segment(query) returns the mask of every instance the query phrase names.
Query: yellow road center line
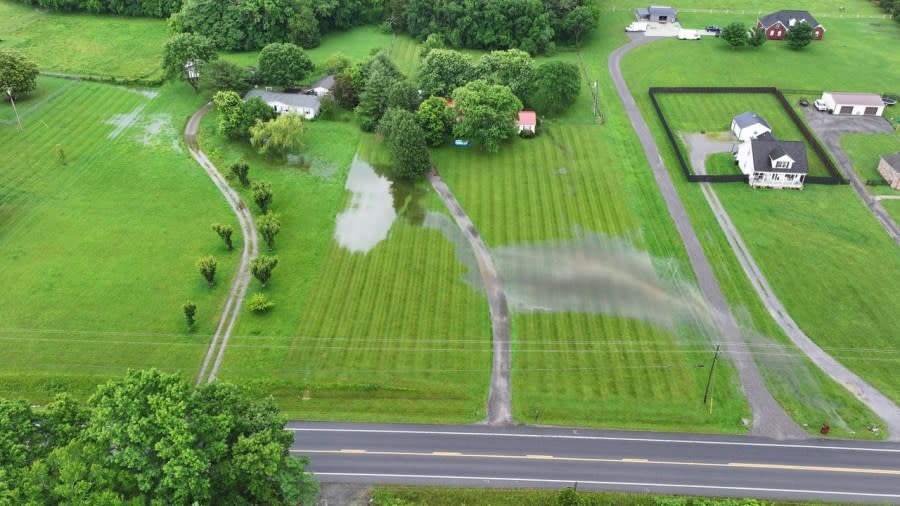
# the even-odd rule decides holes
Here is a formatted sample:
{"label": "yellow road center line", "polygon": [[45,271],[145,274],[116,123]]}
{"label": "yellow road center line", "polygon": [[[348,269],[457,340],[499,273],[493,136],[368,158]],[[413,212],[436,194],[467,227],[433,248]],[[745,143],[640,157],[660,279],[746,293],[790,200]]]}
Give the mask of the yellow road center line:
{"label": "yellow road center line", "polygon": [[441,457],[457,457],[489,459],[524,460],[550,460],[557,461],[634,464],[671,465],[702,467],[725,467],[801,471],[866,474],[889,475],[900,476],[900,469],[855,468],[757,463],[748,463],[734,462],[726,463],[675,461],[655,461],[646,459],[632,458],[613,459],[609,458],[565,457],[560,457],[545,455],[532,455],[465,454],[458,452],[403,452],[371,451],[355,449],[342,449],[338,451],[333,450],[291,449],[290,453],[305,454],[330,454],[351,453],[378,456]]}

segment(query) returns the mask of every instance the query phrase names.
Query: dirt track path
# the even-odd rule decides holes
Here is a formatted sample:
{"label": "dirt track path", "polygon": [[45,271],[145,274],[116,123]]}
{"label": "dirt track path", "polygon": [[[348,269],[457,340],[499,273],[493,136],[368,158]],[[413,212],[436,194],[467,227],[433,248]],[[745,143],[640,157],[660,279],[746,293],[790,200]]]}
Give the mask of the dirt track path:
{"label": "dirt track path", "polygon": [[197,378],[197,385],[215,380],[223,358],[225,349],[238,316],[251,279],[249,268],[250,259],[258,255],[258,243],[252,214],[243,204],[238,195],[230,186],[223,176],[200,149],[197,139],[197,133],[200,122],[212,106],[209,102],[189,119],[184,132],[184,139],[190,153],[210,177],[215,185],[225,198],[237,217],[244,241],[244,245],[240,262],[231,287],[223,312],[211,341]]}
{"label": "dirt track path", "polygon": [[494,265],[489,250],[469,218],[447,185],[443,181],[435,168],[428,176],[428,180],[443,201],[467,240],[470,244],[475,255],[488,299],[492,325],[493,361],[486,422],[490,425],[509,425],[513,423],[511,411],[511,389],[510,380],[511,358],[509,325],[508,320],[509,312],[503,285]]}
{"label": "dirt track path", "polygon": [[750,434],[782,439],[807,438],[808,434],[794,422],[772,396],[765,384],[739,329],[682,203],[669,173],[663,163],[659,149],[621,73],[621,58],[634,47],[654,41],[640,34],[632,34],[631,42],[615,50],[608,59],[608,69],[627,114],[643,147],[644,152],[669,213],[683,242],[702,294],[712,307],[723,333],[724,349],[735,366],[753,415]]}

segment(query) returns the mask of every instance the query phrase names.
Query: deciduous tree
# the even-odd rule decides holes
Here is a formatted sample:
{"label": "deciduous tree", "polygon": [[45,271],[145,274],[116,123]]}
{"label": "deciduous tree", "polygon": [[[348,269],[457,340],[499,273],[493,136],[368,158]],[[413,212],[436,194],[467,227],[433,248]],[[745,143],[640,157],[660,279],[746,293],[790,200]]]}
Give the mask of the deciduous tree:
{"label": "deciduous tree", "polygon": [[256,181],[251,184],[251,190],[252,198],[263,214],[267,213],[273,198],[273,193],[271,184],[266,181]]}
{"label": "deciduous tree", "polygon": [[491,85],[482,80],[476,80],[456,90],[453,95],[456,111],[460,116],[454,127],[455,138],[474,140],[481,148],[490,152],[497,151],[501,142],[515,136],[517,132],[517,114],[522,108],[522,103],[507,86]]}
{"label": "deciduous tree", "polygon": [[200,71],[202,77],[205,64],[217,59],[218,55],[212,41],[205,36],[191,33],[180,33],[173,36],[164,44],[163,68],[167,77],[177,77],[186,78],[184,67],[188,62],[193,62]]}
{"label": "deciduous tree", "polygon": [[314,68],[312,61],[305,53],[303,49],[292,43],[272,43],[265,46],[260,53],[258,67],[260,81],[283,87],[293,86],[306,77]]}
{"label": "deciduous tree", "polygon": [[260,282],[263,287],[266,287],[268,282],[271,277],[272,271],[277,267],[279,260],[277,256],[260,255],[252,260],[250,265],[253,276]]}
{"label": "deciduous tree", "polygon": [[803,48],[810,44],[813,39],[813,27],[805,21],[800,21],[788,28],[786,35],[786,39],[790,48],[793,49],[798,50]]}
{"label": "deciduous tree", "polygon": [[24,55],[14,51],[4,50],[0,50],[0,96],[7,100],[7,89],[11,90],[14,96],[30,93],[36,89],[36,81],[39,71],[38,65]]}
{"label": "deciduous tree", "polygon": [[427,173],[431,167],[430,157],[428,152],[424,134],[416,119],[416,115],[409,111],[397,108],[390,108],[379,124],[378,132],[383,136],[391,152],[393,163],[392,171],[394,176],[403,179],[416,179]]}
{"label": "deciduous tree", "polygon": [[236,162],[230,166],[229,171],[232,176],[238,178],[238,179],[242,186],[246,187],[250,185],[249,172],[250,166],[243,160],[239,160],[241,161]]}
{"label": "deciduous tree", "polygon": [[727,25],[723,29],[720,36],[731,48],[733,50],[737,48],[748,44],[749,38],[747,27],[742,23],[735,22]]}
{"label": "deciduous tree", "polygon": [[577,66],[568,62],[552,61],[538,66],[535,70],[529,97],[527,101],[529,105],[542,115],[547,116],[555,116],[564,111],[574,103],[580,91],[582,79],[581,74]]}
{"label": "deciduous tree", "polygon": [[217,260],[212,256],[204,256],[199,259],[197,263],[198,268],[210,287],[214,286],[215,282],[215,276],[217,268]]}
{"label": "deciduous tree", "polygon": [[421,103],[416,113],[417,121],[422,129],[425,140],[429,146],[436,147],[441,145],[448,137],[452,129],[453,115],[444,98],[432,96]]}
{"label": "deciduous tree", "polygon": [[475,76],[475,67],[469,57],[457,51],[446,49],[434,49],[427,54],[419,71],[418,81],[424,95],[449,96],[458,87],[462,86]]}
{"label": "deciduous tree", "polygon": [[215,60],[215,61],[205,64],[200,75],[200,86],[207,94],[211,95],[221,91],[233,91],[242,96],[251,89],[251,75],[249,69],[235,64],[225,60]]}
{"label": "deciduous tree", "polygon": [[196,304],[191,301],[187,301],[182,305],[183,310],[187,323],[188,327],[191,328],[195,325],[195,316],[197,308]]}
{"label": "deciduous tree", "polygon": [[281,114],[276,119],[264,122],[259,120],[250,129],[250,135],[251,145],[256,147],[259,154],[275,156],[285,156],[289,153],[296,153],[303,147],[302,136],[307,130],[302,116],[293,112]]}
{"label": "deciduous tree", "polygon": [[748,33],[748,45],[755,48],[759,48],[766,42],[767,38],[765,33],[765,29],[758,27],[752,27]]}
{"label": "deciduous tree", "polygon": [[404,79],[393,83],[388,93],[387,104],[387,108],[400,108],[412,112],[416,110],[420,102],[419,94],[417,88],[409,81]]}
{"label": "deciduous tree", "polygon": [[280,230],[280,220],[278,215],[270,212],[259,217],[256,222],[257,229],[260,233],[270,250],[274,250],[275,238]]}
{"label": "deciduous tree", "polygon": [[271,107],[258,97],[253,97],[244,102],[235,91],[220,91],[213,95],[212,101],[216,106],[218,114],[218,128],[220,133],[232,139],[246,139],[249,133],[249,129],[258,121],[268,121],[274,118],[275,114]]}
{"label": "deciduous tree", "polygon": [[475,74],[480,78],[485,80],[490,84],[498,84],[508,86],[519,99],[524,101],[529,89],[533,78],[534,62],[531,56],[526,52],[516,49],[501,51],[493,51],[482,56],[477,64]]}
{"label": "deciduous tree", "polygon": [[232,238],[233,230],[232,226],[216,223],[212,224],[212,228],[224,242],[228,250],[233,250]]}

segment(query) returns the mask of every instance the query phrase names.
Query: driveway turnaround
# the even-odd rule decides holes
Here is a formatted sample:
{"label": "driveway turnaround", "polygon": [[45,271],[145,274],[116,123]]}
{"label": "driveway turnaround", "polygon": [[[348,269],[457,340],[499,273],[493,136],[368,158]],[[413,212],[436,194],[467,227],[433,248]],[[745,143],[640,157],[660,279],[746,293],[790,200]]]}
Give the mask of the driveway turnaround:
{"label": "driveway turnaround", "polygon": [[657,184],[677,230],[683,242],[702,293],[713,309],[724,337],[723,347],[736,368],[753,415],[751,434],[783,439],[808,437],[807,433],[794,422],[772,396],[764,382],[731,312],[709,262],[701,246],[669,173],[664,165],[658,148],[621,73],[621,60],[624,54],[639,45],[653,41],[640,34],[630,34],[631,42],[615,50],[610,56],[608,62],[609,71],[630,120],[639,138]]}
{"label": "driveway turnaround", "polygon": [[646,493],[828,500],[838,502],[900,503],[900,444],[816,439],[791,443],[756,437],[624,432],[519,427],[336,424],[291,422],[285,428],[296,433],[291,453],[311,457],[310,468],[321,481],[343,483],[390,483],[519,488],[560,488],[572,486],[589,490],[615,490]]}
{"label": "driveway turnaround", "polygon": [[510,340],[508,317],[508,306],[502,282],[493,263],[490,252],[471,221],[452,192],[444,182],[434,167],[428,176],[429,181],[448,209],[470,245],[476,258],[488,301],[492,325],[493,356],[491,382],[487,410],[487,423],[491,425],[512,425],[510,371],[511,363]]}
{"label": "driveway turnaround", "polygon": [[213,104],[208,103],[194,114],[187,123],[184,134],[184,140],[191,154],[209,176],[229,204],[238,219],[244,243],[241,259],[221,317],[212,338],[197,379],[197,384],[214,381],[221,365],[225,350],[250,282],[249,261],[258,254],[258,244],[252,215],[222,175],[200,149],[197,139],[197,133],[200,122]]}
{"label": "driveway turnaround", "polygon": [[836,116],[817,111],[813,108],[805,108],[804,112],[809,125],[823,141],[826,146],[840,165],[851,186],[870,210],[878,222],[882,225],[893,240],[900,246],[900,227],[886,211],[879,201],[871,196],[854,170],[849,157],[840,145],[840,137],[846,133],[888,133],[893,132],[893,127],[886,119],[879,117],[870,117]]}

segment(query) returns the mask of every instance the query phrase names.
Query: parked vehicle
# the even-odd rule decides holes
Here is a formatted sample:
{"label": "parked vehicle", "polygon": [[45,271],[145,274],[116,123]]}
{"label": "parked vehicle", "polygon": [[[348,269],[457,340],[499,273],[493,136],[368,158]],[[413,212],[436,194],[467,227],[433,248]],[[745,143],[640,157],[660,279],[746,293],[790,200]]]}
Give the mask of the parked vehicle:
{"label": "parked vehicle", "polygon": [[625,29],[626,32],[646,32],[648,28],[648,22],[631,22]]}
{"label": "parked vehicle", "polygon": [[803,98],[801,98],[798,102],[799,105],[805,107],[809,106],[809,103],[807,99]]}
{"label": "parked vehicle", "polygon": [[895,105],[899,100],[900,102],[900,96],[891,94],[884,94],[881,98],[885,105],[890,106]]}
{"label": "parked vehicle", "polygon": [[816,99],[813,104],[815,108],[819,111],[827,111],[828,109],[827,104],[826,106],[825,102],[820,99]]}
{"label": "parked vehicle", "polygon": [[720,26],[716,25],[711,25],[706,27],[706,31],[710,33],[712,33],[718,36],[721,34],[722,29]]}
{"label": "parked vehicle", "polygon": [[701,36],[698,31],[694,30],[679,30],[677,37],[680,40],[700,40]]}

